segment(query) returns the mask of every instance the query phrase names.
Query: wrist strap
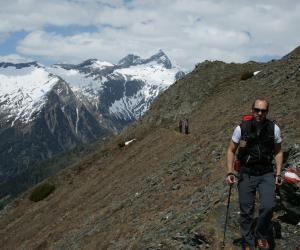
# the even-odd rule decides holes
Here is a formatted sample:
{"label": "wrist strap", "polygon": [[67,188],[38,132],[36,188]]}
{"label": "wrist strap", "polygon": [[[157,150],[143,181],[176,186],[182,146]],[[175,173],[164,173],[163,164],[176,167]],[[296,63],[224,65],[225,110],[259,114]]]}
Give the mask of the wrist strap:
{"label": "wrist strap", "polygon": [[227,174],[227,177],[231,175],[232,175],[236,177],[236,175],[234,173],[230,172]]}

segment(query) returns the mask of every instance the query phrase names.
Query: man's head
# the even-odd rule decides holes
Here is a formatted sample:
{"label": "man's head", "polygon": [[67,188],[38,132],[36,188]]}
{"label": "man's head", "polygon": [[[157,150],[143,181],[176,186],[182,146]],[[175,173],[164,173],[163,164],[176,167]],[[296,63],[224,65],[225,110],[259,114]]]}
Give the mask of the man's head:
{"label": "man's head", "polygon": [[260,123],[264,122],[268,113],[269,107],[269,103],[266,99],[262,98],[259,98],[254,101],[252,105],[252,113],[255,120]]}

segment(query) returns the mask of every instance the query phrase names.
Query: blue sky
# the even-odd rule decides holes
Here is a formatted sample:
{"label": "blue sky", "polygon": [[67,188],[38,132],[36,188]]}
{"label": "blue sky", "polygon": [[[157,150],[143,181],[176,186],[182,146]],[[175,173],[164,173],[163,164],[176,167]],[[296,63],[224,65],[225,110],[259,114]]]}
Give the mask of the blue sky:
{"label": "blue sky", "polygon": [[0,60],[22,61],[35,60],[45,64],[61,62],[78,63],[89,58],[94,58],[115,63],[128,54],[133,53],[145,58],[150,56],[161,49],[169,56],[172,62],[188,70],[192,69],[196,63],[206,60],[221,60],[227,62],[245,62],[250,60],[265,61],[282,57],[299,45],[300,30],[297,26],[300,22],[300,1],[294,0],[281,1],[277,0],[254,1],[242,0],[140,0],[48,0],[18,0],[14,1],[2,0],[0,15]]}

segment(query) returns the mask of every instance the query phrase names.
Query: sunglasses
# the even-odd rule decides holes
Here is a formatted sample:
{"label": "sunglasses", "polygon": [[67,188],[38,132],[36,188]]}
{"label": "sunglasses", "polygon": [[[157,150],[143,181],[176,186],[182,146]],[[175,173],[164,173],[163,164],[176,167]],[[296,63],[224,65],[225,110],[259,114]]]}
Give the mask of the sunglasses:
{"label": "sunglasses", "polygon": [[255,113],[259,113],[260,112],[264,114],[267,113],[268,110],[266,109],[253,108],[253,110]]}

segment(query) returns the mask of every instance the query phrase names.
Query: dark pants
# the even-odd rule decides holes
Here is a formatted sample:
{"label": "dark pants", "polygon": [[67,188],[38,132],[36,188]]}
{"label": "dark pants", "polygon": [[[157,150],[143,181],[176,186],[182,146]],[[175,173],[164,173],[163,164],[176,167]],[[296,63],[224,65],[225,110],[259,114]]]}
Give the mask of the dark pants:
{"label": "dark pants", "polygon": [[[270,172],[262,175],[252,175],[245,173],[241,174],[238,186],[239,193],[240,213],[240,223],[241,233],[246,242],[251,246],[254,246],[255,242],[255,239],[267,239],[267,232],[271,221],[273,210],[276,204],[275,197],[275,184],[274,173]],[[253,218],[254,214],[255,202],[256,191],[258,191],[260,200],[260,204],[259,215],[257,221],[256,228],[253,229]]]}

